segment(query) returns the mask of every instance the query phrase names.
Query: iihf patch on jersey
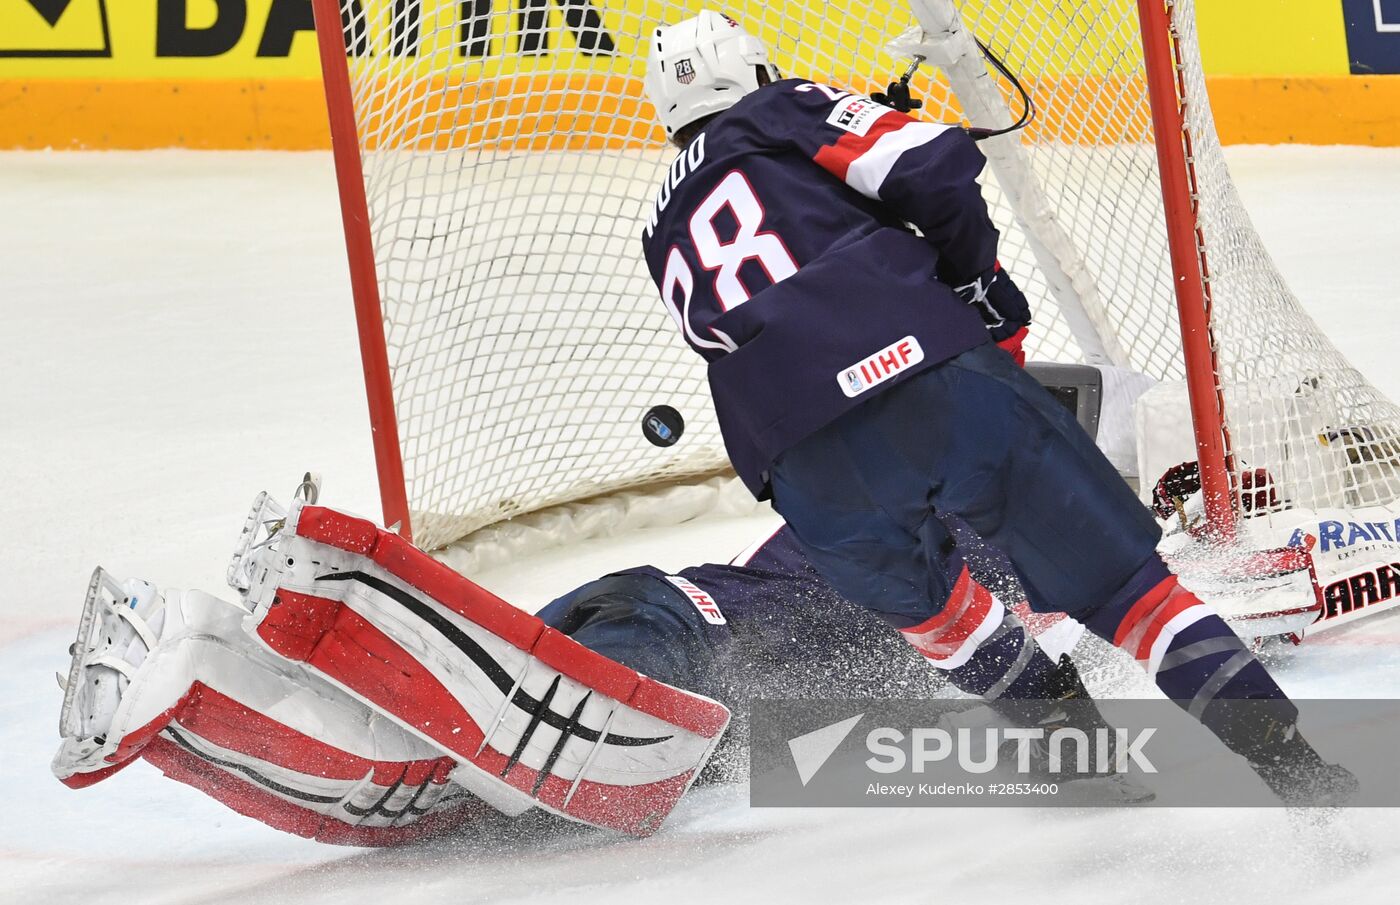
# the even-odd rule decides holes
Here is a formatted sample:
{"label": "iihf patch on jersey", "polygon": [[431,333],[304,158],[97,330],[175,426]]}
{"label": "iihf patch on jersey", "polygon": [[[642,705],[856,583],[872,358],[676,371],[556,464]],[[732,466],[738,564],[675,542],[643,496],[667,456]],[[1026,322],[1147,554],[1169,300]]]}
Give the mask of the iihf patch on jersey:
{"label": "iihf patch on jersey", "polygon": [[838,102],[826,119],[827,123],[859,136],[865,136],[873,124],[892,109],[865,97],[851,96]]}
{"label": "iihf patch on jersey", "polygon": [[696,74],[691,61],[688,57],[679,60],[675,63],[674,70],[677,81],[682,84],[690,84],[695,78]]}
{"label": "iihf patch on jersey", "polygon": [[727,621],[713,597],[693,583],[680,576],[666,575],[666,580],[684,593],[708,623],[716,625],[724,625]]}
{"label": "iihf patch on jersey", "polygon": [[924,353],[916,338],[908,335],[838,373],[837,381],[843,393],[852,398],[892,378],[901,372],[923,361]]}

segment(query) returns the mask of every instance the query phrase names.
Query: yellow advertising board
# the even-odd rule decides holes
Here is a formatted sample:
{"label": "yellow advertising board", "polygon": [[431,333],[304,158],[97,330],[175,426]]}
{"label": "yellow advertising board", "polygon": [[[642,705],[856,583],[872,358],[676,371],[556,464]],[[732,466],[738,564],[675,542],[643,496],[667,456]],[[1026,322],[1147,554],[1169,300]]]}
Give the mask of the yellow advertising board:
{"label": "yellow advertising board", "polygon": [[[319,68],[309,0],[0,0],[0,79],[88,78],[169,80],[319,78]],[[662,0],[596,0],[592,4],[475,0],[352,0],[351,9],[378,26],[358,33],[364,44],[357,49],[355,29],[347,38],[352,50],[398,67],[410,62],[440,71],[445,61],[486,76],[541,69],[641,74],[645,55],[637,51],[640,36],[682,6]],[[888,73],[856,73],[852,47],[880,47],[914,23],[908,6],[899,0],[870,0],[847,7],[801,4],[801,16],[786,8],[781,26],[765,2],[742,0],[725,4],[773,48],[775,57],[793,71],[804,70],[813,59],[849,64],[814,76],[883,77]],[[1119,49],[1081,46],[1050,59],[1035,56],[1019,61],[1026,71],[1088,72]],[[1009,17],[1046,16],[1043,0],[968,0],[961,5],[970,20],[989,7]],[[1122,3],[1108,0],[1081,0],[1078,14]],[[527,5],[539,19],[538,27],[521,26]],[[1130,40],[1131,32],[1120,29],[1111,40]],[[892,70],[896,61],[883,56],[881,62]]]}
{"label": "yellow advertising board", "polygon": [[244,79],[315,78],[319,69],[308,0],[0,0],[0,79]]}
{"label": "yellow advertising board", "polygon": [[[81,58],[112,59],[112,49],[109,21],[105,2],[74,3],[68,0],[0,0],[0,68],[0,72],[33,73],[39,71],[41,64],[30,62],[6,65],[6,58],[27,60],[54,59],[68,62]],[[61,64],[56,71],[65,71]]]}
{"label": "yellow advertising board", "polygon": [[[319,68],[309,0],[0,0],[0,78],[219,79],[319,78]],[[475,0],[351,0],[352,18],[375,23],[373,28],[350,32],[346,39],[352,53],[383,61],[386,68],[409,65],[440,70],[445,61],[484,74],[570,68],[603,74],[640,73],[645,56],[636,52],[640,35],[680,6],[655,0],[596,0],[592,4]],[[913,21],[907,7],[895,0],[852,5],[848,13],[824,15],[810,9],[800,28],[801,42],[815,54],[838,56],[856,42],[881,44]],[[789,12],[787,33],[780,33],[759,2],[727,3],[769,41],[798,48]],[[538,25],[526,24],[528,16],[538,16]]]}
{"label": "yellow advertising board", "polygon": [[[80,147],[313,148],[327,145],[311,0],[0,0],[0,147]],[[658,0],[348,0],[347,48],[354,69],[400,79],[451,69],[451,81],[488,86],[500,78],[524,75],[552,80],[559,73],[609,84],[626,83],[633,98],[644,63],[639,38],[680,6]],[[1349,0],[1196,0],[1201,43],[1215,108],[1225,140],[1332,140],[1400,144],[1400,126],[1377,112],[1400,99],[1400,78],[1347,76],[1360,65],[1347,46],[1375,3]],[[843,5],[800,4],[801,18],[764,0],[729,0],[725,6],[770,44],[780,68],[864,90],[888,79],[898,63],[885,56],[858,64],[848,47],[879,47],[914,21],[905,0],[871,0]],[[973,22],[984,9],[1012,22],[1037,17],[1070,34],[1102,16],[1119,16],[1118,28],[1096,30],[1098,42],[1046,57],[1029,50],[1015,64],[1034,83],[1099,77],[1102,62],[1132,48],[1102,46],[1102,41],[1135,42],[1133,3],[1122,0],[963,0],[963,16]],[[352,26],[364,20],[378,25],[370,30]]]}

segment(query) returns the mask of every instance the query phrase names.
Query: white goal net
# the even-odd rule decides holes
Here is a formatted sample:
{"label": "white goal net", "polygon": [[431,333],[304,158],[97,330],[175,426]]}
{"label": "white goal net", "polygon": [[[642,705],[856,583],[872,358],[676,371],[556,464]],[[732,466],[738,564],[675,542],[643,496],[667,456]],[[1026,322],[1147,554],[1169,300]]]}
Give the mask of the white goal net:
{"label": "white goal net", "polygon": [[[638,240],[645,212],[671,156],[643,98],[644,36],[656,25],[696,13],[703,4],[669,0],[340,0],[409,508],[416,542],[431,549],[513,516],[566,502],[719,474],[727,468],[700,361],[680,341],[645,271]],[[1036,315],[1029,355],[1040,360],[1110,363],[1168,381],[1183,376],[1183,358],[1146,88],[1137,0],[883,0],[831,3],[819,0],[742,1],[721,7],[764,40],[781,72],[866,92],[880,88],[907,65],[886,46],[911,28],[962,27],[918,73],[912,84],[928,119],[1000,126],[1020,115],[1020,98],[968,40],[977,37],[1029,88],[1039,114],[1027,130],[988,142],[987,197],[1003,236],[1002,262],[1027,292]],[[1168,4],[1177,29],[1218,360],[1235,465],[1269,469],[1281,504],[1313,508],[1390,502],[1400,495],[1394,464],[1400,414],[1335,351],[1283,284],[1235,195],[1212,123],[1196,41],[1192,2]],[[687,436],[668,450],[649,446],[638,427],[645,411],[657,403],[673,405],[687,418]]]}

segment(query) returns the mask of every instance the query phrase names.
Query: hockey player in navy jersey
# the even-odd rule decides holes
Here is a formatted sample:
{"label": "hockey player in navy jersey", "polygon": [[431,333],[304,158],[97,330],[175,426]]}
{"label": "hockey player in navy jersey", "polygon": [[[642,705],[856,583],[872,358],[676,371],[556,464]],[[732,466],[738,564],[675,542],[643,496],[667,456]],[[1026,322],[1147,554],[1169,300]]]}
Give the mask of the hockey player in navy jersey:
{"label": "hockey player in navy jersey", "polygon": [[[749,489],[783,515],[812,563],[844,597],[879,614],[925,652],[977,631],[946,560],[956,545],[944,522],[959,519],[1009,559],[1035,610],[1067,613],[1141,661],[1163,691],[1205,722],[1285,799],[1327,787],[1344,794],[1353,781],[1343,769],[1326,765],[1295,730],[1296,710],[1260,663],[1215,613],[1179,584],[1156,553],[1159,527],[1073,418],[1017,364],[1030,315],[1026,299],[997,261],[998,239],[976,182],[985,162],[973,136],[961,127],[924,122],[838,87],[800,79],[781,79],[761,43],[724,15],[710,11],[653,32],[646,90],[678,152],[660,186],[641,240],[651,273],[686,342],[705,359],[718,420],[731,461]],[[1225,721],[1214,699],[1273,699],[1273,717],[1249,727]]]}

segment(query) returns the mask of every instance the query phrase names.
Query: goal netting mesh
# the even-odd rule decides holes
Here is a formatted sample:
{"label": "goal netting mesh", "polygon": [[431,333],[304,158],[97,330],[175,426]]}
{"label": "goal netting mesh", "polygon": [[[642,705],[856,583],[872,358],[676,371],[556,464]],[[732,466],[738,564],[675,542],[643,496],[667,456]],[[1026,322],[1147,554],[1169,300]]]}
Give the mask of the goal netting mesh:
{"label": "goal netting mesh", "polygon": [[[678,338],[641,261],[639,231],[661,175],[672,157],[642,95],[646,34],[703,8],[690,0],[340,0],[410,509],[417,543],[433,549],[505,519],[565,502],[721,474],[727,466],[699,360]],[[1003,139],[984,191],[1003,235],[1002,262],[1029,295],[1037,318],[1029,348],[1032,359],[1110,363],[1165,380],[1182,378],[1183,368],[1135,0],[918,0],[921,20],[906,0],[744,2],[722,7],[766,42],[781,72],[866,92],[890,80],[906,63],[887,49],[891,39],[950,10],[1024,81],[1039,111],[1031,128]],[[1180,38],[1219,360],[1234,454],[1240,467],[1267,467],[1285,504],[1312,508],[1389,502],[1400,495],[1394,468],[1400,414],[1335,351],[1282,282],[1233,190],[1210,115],[1190,0],[1172,6]],[[1019,114],[1019,97],[978,58],[979,88],[926,64],[912,83],[929,119],[996,125]],[[662,450],[645,442],[639,420],[657,402],[675,406],[687,419],[686,437]]]}

